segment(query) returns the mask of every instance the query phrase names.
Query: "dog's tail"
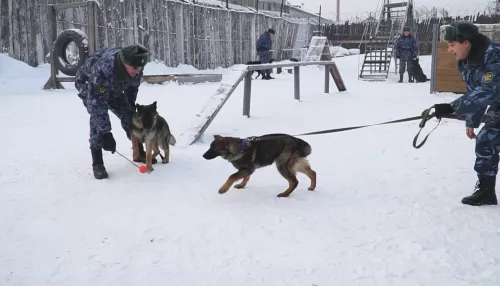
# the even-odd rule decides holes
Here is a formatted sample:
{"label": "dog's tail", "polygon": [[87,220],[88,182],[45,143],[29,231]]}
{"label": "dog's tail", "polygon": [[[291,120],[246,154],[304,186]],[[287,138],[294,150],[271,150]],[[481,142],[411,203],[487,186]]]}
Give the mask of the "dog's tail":
{"label": "dog's tail", "polygon": [[166,144],[165,145],[169,144],[170,145],[175,146],[176,142],[177,144],[175,137],[171,134],[170,134],[166,136],[165,141],[167,142],[165,142]]}
{"label": "dog's tail", "polygon": [[299,138],[296,138],[298,145],[298,155],[303,158],[308,156],[312,153],[312,149],[310,145],[305,141]]}

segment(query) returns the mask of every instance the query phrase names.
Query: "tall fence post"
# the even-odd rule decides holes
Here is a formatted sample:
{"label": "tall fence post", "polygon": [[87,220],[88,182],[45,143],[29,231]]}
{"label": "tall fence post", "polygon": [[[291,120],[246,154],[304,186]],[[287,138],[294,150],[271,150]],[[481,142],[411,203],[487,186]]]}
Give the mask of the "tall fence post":
{"label": "tall fence post", "polygon": [[432,42],[432,52],[431,71],[431,75],[430,92],[431,94],[436,92],[436,84],[437,64],[438,51],[439,33],[439,28],[438,24],[433,24],[433,28],[432,31],[433,35]]}
{"label": "tall fence post", "polygon": [[295,66],[294,69],[294,97],[296,100],[300,100],[300,71],[299,66]]}
{"label": "tall fence post", "polygon": [[330,74],[330,65],[326,65],[324,66],[325,70],[325,82],[324,91],[325,93],[329,93]]}
{"label": "tall fence post", "polygon": [[250,117],[250,110],[251,92],[252,72],[248,71],[247,71],[244,78],[244,90],[243,109],[243,115],[249,117]]}

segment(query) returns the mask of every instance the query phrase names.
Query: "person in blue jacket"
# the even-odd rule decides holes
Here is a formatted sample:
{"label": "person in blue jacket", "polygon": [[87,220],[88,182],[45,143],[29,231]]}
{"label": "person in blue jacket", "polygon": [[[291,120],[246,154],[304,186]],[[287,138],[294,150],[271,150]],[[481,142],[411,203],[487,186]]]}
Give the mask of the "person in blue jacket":
{"label": "person in blue jacket", "polygon": [[[131,138],[130,131],[131,120],[144,67],[148,63],[149,53],[147,49],[141,45],[135,44],[121,48],[117,47],[105,48],[94,53],[88,57],[83,65],[78,69],[75,80],[75,86],[79,93],[78,94],[90,116],[90,131],[89,140],[92,159],[93,174],[96,179],[103,179],[108,178],[108,174],[104,166],[102,149],[114,153],[116,149],[116,143],[111,130],[111,125],[108,110],[112,112],[120,119],[121,125],[130,141]],[[145,162],[145,153],[142,145],[132,141],[134,152],[134,161]]]}
{"label": "person in blue jacket", "polygon": [[[448,51],[453,54],[457,61],[457,66],[467,87],[468,92],[450,103],[434,104],[435,117],[440,118],[444,115],[454,114],[459,117],[465,116],[466,134],[468,138],[476,140],[475,148],[476,158],[474,166],[478,179],[473,194],[462,199],[463,204],[478,206],[483,205],[497,205],[497,200],[495,188],[499,162],[500,140],[500,45],[493,42],[486,36],[480,33],[477,27],[473,23],[466,21],[458,21],[445,28],[444,39],[449,45]],[[479,127],[484,118],[485,124],[476,136],[474,129]]]}
{"label": "person in blue jacket", "polygon": [[410,33],[410,29],[407,27],[405,27],[402,35],[398,39],[395,44],[395,55],[398,60],[399,58],[399,70],[400,78],[399,83],[403,83],[403,76],[405,72],[405,68],[408,73],[409,77],[409,82],[414,82],[412,71],[412,60],[418,56],[418,43],[414,36]]}
{"label": "person in blue jacket", "polygon": [[[272,38],[271,40],[272,35],[275,35],[275,31],[273,29],[269,29],[269,30],[263,33],[259,38],[256,45],[257,53],[260,59],[261,64],[265,64],[270,62],[270,51],[272,48]],[[267,69],[263,73],[262,79],[266,80],[273,79],[275,79],[274,78],[270,76],[271,70]]]}

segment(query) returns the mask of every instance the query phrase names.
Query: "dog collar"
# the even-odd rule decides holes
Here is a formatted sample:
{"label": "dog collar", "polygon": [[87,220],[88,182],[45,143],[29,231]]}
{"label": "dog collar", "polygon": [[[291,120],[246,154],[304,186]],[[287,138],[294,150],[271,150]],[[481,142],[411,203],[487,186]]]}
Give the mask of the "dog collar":
{"label": "dog collar", "polygon": [[241,139],[240,144],[240,148],[243,149],[246,145],[246,140],[245,139]]}

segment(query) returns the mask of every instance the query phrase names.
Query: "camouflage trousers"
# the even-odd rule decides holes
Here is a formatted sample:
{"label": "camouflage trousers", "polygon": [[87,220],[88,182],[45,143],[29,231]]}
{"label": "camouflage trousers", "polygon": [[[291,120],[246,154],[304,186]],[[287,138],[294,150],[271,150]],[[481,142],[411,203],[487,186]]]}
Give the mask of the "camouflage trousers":
{"label": "camouflage trousers", "polygon": [[[264,64],[269,63],[270,59],[270,52],[268,51],[260,51],[262,52],[257,52],[257,53],[262,64]],[[271,73],[273,71],[270,69],[266,69],[268,70],[263,70],[263,72]]]}
{"label": "camouflage trousers", "polygon": [[499,157],[500,145],[500,126],[486,126],[476,135],[476,144],[475,148],[476,158],[474,169],[477,173],[478,177],[496,176],[498,172]]}
{"label": "camouflage trousers", "polygon": [[404,74],[406,70],[411,77],[412,75],[412,59],[400,58],[399,61],[399,74]]}
{"label": "camouflage trousers", "polygon": [[[122,128],[126,133],[127,136],[130,140],[130,132],[131,120],[133,112],[133,106],[135,106],[135,102],[136,98],[128,98],[124,96],[118,97],[110,97],[108,104],[108,109],[120,119]],[[86,100],[83,100],[83,103],[87,110],[90,115],[89,128],[90,126],[89,140],[91,149],[98,149],[102,148],[102,134],[96,130],[99,123],[99,117],[93,116],[91,110],[87,107]]]}

